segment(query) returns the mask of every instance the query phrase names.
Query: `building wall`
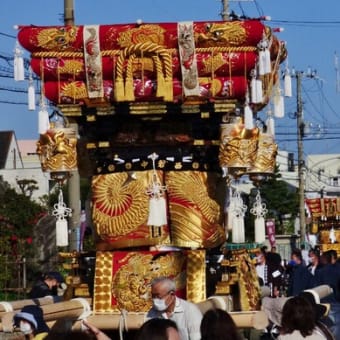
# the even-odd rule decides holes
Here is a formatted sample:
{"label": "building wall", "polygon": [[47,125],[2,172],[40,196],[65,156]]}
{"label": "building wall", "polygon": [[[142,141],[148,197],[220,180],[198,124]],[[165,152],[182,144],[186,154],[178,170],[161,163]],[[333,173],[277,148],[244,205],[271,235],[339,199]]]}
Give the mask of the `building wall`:
{"label": "building wall", "polygon": [[33,192],[33,199],[37,200],[44,195],[47,195],[49,192],[49,181],[50,177],[48,173],[44,173],[41,169],[41,167],[38,155],[36,153],[36,141],[28,140],[20,140],[17,144],[14,138],[9,150],[15,149],[15,146],[18,145],[17,152],[19,160],[16,168],[13,166],[15,158],[10,151],[7,162],[8,163],[6,168],[0,170],[0,175],[2,175],[5,181],[7,181],[11,186],[19,191],[16,181],[25,179],[37,181],[37,185],[39,189]]}
{"label": "building wall", "polygon": [[340,154],[322,154],[318,155],[310,155],[306,157],[306,195],[310,198],[324,196],[322,197],[331,196],[340,196]]}

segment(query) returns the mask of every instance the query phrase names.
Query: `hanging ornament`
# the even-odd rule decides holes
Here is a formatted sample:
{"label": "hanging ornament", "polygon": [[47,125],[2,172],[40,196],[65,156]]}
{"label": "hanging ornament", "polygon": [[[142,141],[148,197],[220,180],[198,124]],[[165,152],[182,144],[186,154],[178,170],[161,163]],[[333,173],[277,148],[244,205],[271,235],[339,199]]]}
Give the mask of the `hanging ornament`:
{"label": "hanging ornament", "polygon": [[147,225],[152,226],[161,226],[167,224],[167,214],[166,201],[164,195],[166,190],[166,186],[162,186],[158,178],[155,163],[156,159],[158,159],[158,155],[155,152],[147,157],[152,160],[153,168],[152,180],[146,192],[149,196],[149,213],[148,218]]}
{"label": "hanging ornament", "polygon": [[35,94],[35,89],[32,75],[32,71],[30,67],[29,72],[29,78],[28,95],[28,110],[34,111],[36,109]]}
{"label": "hanging ornament", "polygon": [[17,81],[23,81],[24,79],[24,67],[23,52],[19,45],[18,41],[17,40],[16,45],[14,51],[14,80]]}
{"label": "hanging ornament", "polygon": [[287,64],[284,73],[284,96],[287,97],[292,97],[292,82],[290,72]]}
{"label": "hanging ornament", "polygon": [[264,218],[268,211],[265,204],[263,203],[262,202],[261,198],[260,191],[258,190],[254,204],[250,211],[255,217],[256,215],[255,222],[255,242],[260,244],[264,242],[265,240],[265,222]]}
{"label": "hanging ornament", "polygon": [[232,231],[232,243],[245,243],[244,216],[248,206],[244,205],[239,190],[235,189],[230,198],[230,202],[228,210],[228,229]]}
{"label": "hanging ornament", "polygon": [[245,129],[246,129],[250,130],[254,128],[254,123],[253,112],[249,105],[247,103],[244,108],[244,121]]}
{"label": "hanging ornament", "polygon": [[44,97],[42,95],[40,102],[40,109],[38,113],[38,128],[39,134],[45,134],[50,127],[49,117],[49,113],[48,113]]}
{"label": "hanging ornament", "polygon": [[257,46],[259,50],[258,65],[258,73],[261,77],[261,75],[270,74],[271,72],[271,59],[269,47],[269,42],[264,32],[262,39]]}
{"label": "hanging ornament", "polygon": [[256,70],[253,70],[250,84],[251,92],[251,102],[255,104],[260,103],[262,103],[263,99],[263,95],[262,82],[260,79],[257,79],[257,75]]}
{"label": "hanging ornament", "polygon": [[271,135],[274,136],[275,134],[275,122],[273,117],[271,113],[272,112],[268,113],[268,118],[266,120],[267,131],[266,132]]}
{"label": "hanging ornament", "polygon": [[58,197],[58,201],[59,202],[54,205],[54,209],[51,214],[57,218],[56,225],[56,245],[61,247],[66,246],[68,246],[68,225],[66,217],[71,216],[72,216],[72,209],[68,208],[65,204],[63,200],[63,196],[62,189],[60,188]]}
{"label": "hanging ornament", "polygon": [[285,113],[284,106],[284,98],[281,94],[281,90],[279,86],[276,86],[275,91],[274,89],[273,104],[273,108],[274,116],[277,118],[283,118]]}

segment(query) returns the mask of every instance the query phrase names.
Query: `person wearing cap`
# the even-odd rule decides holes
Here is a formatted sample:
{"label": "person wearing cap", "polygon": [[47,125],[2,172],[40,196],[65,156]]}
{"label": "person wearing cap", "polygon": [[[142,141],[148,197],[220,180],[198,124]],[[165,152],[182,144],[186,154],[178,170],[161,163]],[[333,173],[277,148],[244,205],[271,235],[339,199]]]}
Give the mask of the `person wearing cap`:
{"label": "person wearing cap", "polygon": [[36,305],[28,305],[22,308],[21,312],[14,315],[14,325],[19,328],[24,335],[25,339],[29,339],[39,340],[43,339],[48,335],[49,329],[47,325],[44,320],[43,313],[42,309]]}
{"label": "person wearing cap", "polygon": [[58,289],[59,285],[63,284],[64,280],[62,276],[59,272],[50,272],[46,274],[41,278],[41,279],[36,282],[29,293],[29,296],[31,299],[40,298],[47,296],[52,296],[55,302],[61,301],[61,297],[58,294]]}

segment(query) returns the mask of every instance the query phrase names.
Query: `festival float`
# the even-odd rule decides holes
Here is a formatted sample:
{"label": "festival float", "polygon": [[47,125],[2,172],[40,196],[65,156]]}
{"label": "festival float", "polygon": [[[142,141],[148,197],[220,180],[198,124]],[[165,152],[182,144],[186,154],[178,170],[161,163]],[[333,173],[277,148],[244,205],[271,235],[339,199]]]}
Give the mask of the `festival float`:
{"label": "festival float", "polygon": [[[102,329],[119,328],[127,322],[130,329],[139,328],[151,304],[150,281],[157,276],[170,276],[177,282],[177,295],[198,304],[202,310],[217,306],[231,312],[238,326],[264,328],[267,323],[259,309],[260,291],[250,253],[245,247],[244,215],[247,207],[243,202],[236,182],[244,175],[256,182],[273,173],[277,148],[274,138],[274,117],[282,117],[283,109],[279,67],[286,57],[286,46],[261,19],[166,23],[136,23],[109,25],[19,26],[18,39],[21,46],[31,53],[30,66],[41,82],[38,150],[43,170],[52,174],[76,171],[82,176],[91,178],[91,213],[96,235],[96,258],[93,297],[90,303],[75,299],[57,304],[68,304],[63,313],[64,318],[69,307],[74,318],[86,317]],[[206,296],[206,252],[225,244],[239,244],[222,262],[225,270],[213,296]],[[255,217],[255,245],[265,241],[264,217],[266,210],[259,193],[251,212]],[[67,210],[60,195],[56,215],[57,246],[67,246]],[[46,100],[58,108],[65,124],[58,126],[50,121],[46,106]],[[256,124],[257,114],[269,104],[272,108],[266,116],[266,130]],[[41,306],[52,321],[59,318],[59,310],[54,312],[55,303]],[[78,131],[68,127],[67,122],[77,123]]]}
{"label": "festival float", "polygon": [[339,225],[340,217],[340,197],[321,197],[319,198],[310,198],[306,199],[306,205],[308,214],[310,218],[310,234],[316,236],[317,244],[322,252],[325,252],[329,250],[335,250],[340,255],[340,223]]}

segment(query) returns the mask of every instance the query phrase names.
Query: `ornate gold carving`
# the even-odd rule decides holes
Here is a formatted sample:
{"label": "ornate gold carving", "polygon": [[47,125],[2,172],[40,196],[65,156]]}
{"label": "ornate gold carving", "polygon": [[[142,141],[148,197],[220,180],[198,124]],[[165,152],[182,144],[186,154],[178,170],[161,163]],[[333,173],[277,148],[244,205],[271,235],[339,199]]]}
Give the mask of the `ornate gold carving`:
{"label": "ornate gold carving", "polygon": [[117,41],[122,48],[127,47],[131,45],[139,43],[150,42],[154,43],[158,45],[164,45],[164,37],[165,29],[157,25],[150,25],[146,24],[136,28],[121,32],[118,37]]}
{"label": "ornate gold carving", "polygon": [[177,289],[181,289],[185,288],[185,283],[182,276],[186,259],[182,252],[171,252],[155,258],[153,253],[130,252],[132,253],[127,253],[125,257],[119,260],[122,265],[113,276],[112,281],[112,295],[117,304],[119,311],[124,309],[130,312],[147,312],[151,307],[151,300],[150,283],[155,277],[163,276],[174,277],[176,283]]}
{"label": "ornate gold carving", "polygon": [[220,206],[213,198],[215,189],[213,186],[212,174],[209,175],[205,172],[191,171],[181,171],[180,173],[175,171],[171,171],[166,174],[166,183],[168,187],[170,212],[172,227],[171,232],[173,243],[178,246],[191,247],[215,247],[222,243],[225,239],[225,235],[223,229],[220,224],[221,215]]}
{"label": "ornate gold carving", "polygon": [[221,67],[226,64],[228,64],[228,60],[225,60],[223,57],[222,53],[217,53],[217,54],[207,58],[203,62],[204,65],[203,72],[208,73],[213,73]]}
{"label": "ornate gold carving", "polygon": [[219,154],[219,158],[220,166],[223,167],[250,168],[253,164],[255,160],[258,147],[258,141],[259,131],[257,127],[252,130],[246,130],[242,124],[222,124],[221,129],[221,140]]}
{"label": "ornate gold carving", "polygon": [[125,235],[134,230],[139,226],[146,222],[148,214],[148,198],[146,194],[146,189],[150,174],[139,172],[137,174],[137,180],[130,180],[128,173],[119,173],[103,175],[99,175],[93,178],[92,182],[93,202],[93,221],[100,236],[104,236],[115,237]]}
{"label": "ornate gold carving", "polygon": [[59,62],[58,68],[58,72],[63,73],[74,74],[76,77],[79,73],[84,72],[84,65],[83,61],[75,60],[64,60],[62,64],[62,66]]}
{"label": "ornate gold carving", "polygon": [[255,161],[252,167],[246,172],[267,173],[273,173],[275,168],[276,161],[276,157],[278,148],[277,144],[274,143],[274,139],[272,135],[261,133],[259,139],[256,157]]}
{"label": "ornate gold carving", "polygon": [[186,280],[187,300],[192,301],[190,302],[198,303],[206,299],[206,282],[205,259],[205,250],[194,250],[192,251],[188,251],[187,258],[187,269],[186,271],[187,275]]}
{"label": "ornate gold carving", "polygon": [[247,37],[247,32],[244,26],[243,28],[242,22],[234,21],[235,22],[221,23],[217,23],[207,24],[207,32],[197,34],[196,39],[196,44],[202,47],[225,46],[237,46],[242,45],[245,41]]}
{"label": "ornate gold carving", "polygon": [[87,92],[85,84],[81,82],[76,81],[74,82],[67,83],[61,87],[60,92],[60,97],[64,97],[62,96],[69,97],[75,99],[80,99],[87,98],[88,95]]}
{"label": "ornate gold carving", "polygon": [[40,136],[40,139],[37,143],[37,152],[39,155],[41,164],[43,171],[57,172],[58,171],[71,171],[77,169],[77,156],[76,147],[77,141],[75,131],[71,129],[55,129],[53,130],[49,130],[45,134]]}
{"label": "ornate gold carving", "polygon": [[66,50],[72,47],[71,45],[76,39],[78,27],[74,26],[69,26],[67,27],[53,28],[49,28],[43,29],[37,34],[38,47],[44,48],[44,49],[53,51],[58,50]]}

